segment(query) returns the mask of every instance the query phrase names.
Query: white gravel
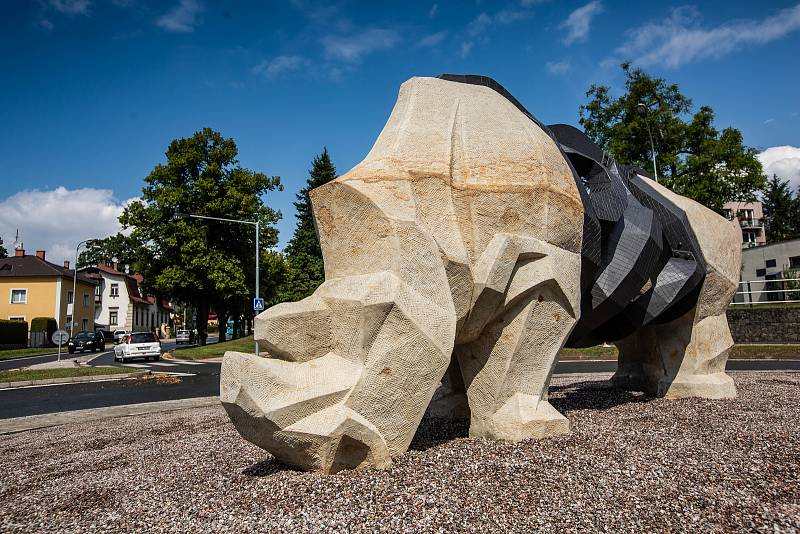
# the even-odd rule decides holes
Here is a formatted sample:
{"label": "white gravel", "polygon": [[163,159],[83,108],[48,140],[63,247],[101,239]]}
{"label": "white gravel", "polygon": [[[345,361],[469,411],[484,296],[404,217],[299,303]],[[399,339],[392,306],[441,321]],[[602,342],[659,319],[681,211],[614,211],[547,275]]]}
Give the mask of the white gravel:
{"label": "white gravel", "polygon": [[465,438],[466,423],[425,420],[410,450],[385,471],[371,469],[324,476],[293,471],[239,437],[221,408],[214,407],[61,426],[0,437],[0,532],[64,531],[265,532],[567,532],[800,531],[800,374],[782,373],[735,374],[739,399],[727,401],[653,399],[605,387],[597,375],[552,379],[551,403],[570,418],[572,433],[567,436],[515,444]]}

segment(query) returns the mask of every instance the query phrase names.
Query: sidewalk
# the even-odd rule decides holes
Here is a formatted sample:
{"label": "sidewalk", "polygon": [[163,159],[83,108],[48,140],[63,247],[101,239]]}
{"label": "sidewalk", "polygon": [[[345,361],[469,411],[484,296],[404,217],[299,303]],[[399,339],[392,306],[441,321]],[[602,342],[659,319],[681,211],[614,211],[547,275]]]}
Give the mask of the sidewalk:
{"label": "sidewalk", "polygon": [[88,422],[121,417],[127,417],[157,413],[161,413],[190,408],[196,408],[219,405],[219,396],[194,398],[125,405],[64,412],[7,419],[0,419],[0,435],[14,434],[31,430],[63,425]]}

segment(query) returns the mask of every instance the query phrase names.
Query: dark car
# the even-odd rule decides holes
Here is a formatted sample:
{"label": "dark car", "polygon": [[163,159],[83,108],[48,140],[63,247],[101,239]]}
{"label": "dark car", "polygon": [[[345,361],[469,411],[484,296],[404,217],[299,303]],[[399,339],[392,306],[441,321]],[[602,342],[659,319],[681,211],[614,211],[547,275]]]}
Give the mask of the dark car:
{"label": "dark car", "polygon": [[89,351],[94,352],[98,350],[103,351],[105,350],[105,339],[102,333],[97,332],[81,331],[68,341],[68,353],[73,354],[79,352]]}
{"label": "dark car", "polygon": [[99,329],[95,331],[102,335],[104,339],[105,342],[113,342],[115,341],[113,332],[109,330],[101,329]]}

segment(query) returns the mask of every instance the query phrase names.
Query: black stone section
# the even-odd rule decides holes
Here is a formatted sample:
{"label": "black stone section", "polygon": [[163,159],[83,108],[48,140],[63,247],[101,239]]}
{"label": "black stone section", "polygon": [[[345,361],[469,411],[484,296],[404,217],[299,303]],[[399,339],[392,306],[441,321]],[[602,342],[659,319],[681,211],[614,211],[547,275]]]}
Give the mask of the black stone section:
{"label": "black stone section", "polygon": [[705,260],[684,211],[655,189],[643,171],[619,164],[578,129],[564,124],[545,126],[538,121],[504,88],[494,80],[484,76],[443,74],[439,78],[455,82],[486,86],[502,95],[546,132],[556,143],[570,166],[584,206],[581,285],[582,291],[581,316],[566,344],[572,347],[589,346],[604,341],[614,341],[624,338],[648,323],[670,321],[689,311],[695,304],[706,273]]}

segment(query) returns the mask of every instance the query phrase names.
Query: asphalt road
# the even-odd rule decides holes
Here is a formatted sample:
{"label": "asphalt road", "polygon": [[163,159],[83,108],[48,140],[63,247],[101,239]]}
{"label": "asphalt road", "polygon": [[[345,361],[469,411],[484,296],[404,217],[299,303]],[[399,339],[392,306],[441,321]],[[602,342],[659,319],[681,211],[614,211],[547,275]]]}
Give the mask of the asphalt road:
{"label": "asphalt road", "polygon": [[[133,369],[148,369],[156,373],[162,373],[163,379],[152,379],[142,380],[130,379],[99,382],[0,390],[0,419],[74,410],[188,398],[214,396],[219,394],[220,363],[184,362],[177,360],[162,360],[158,362],[135,361],[124,365]],[[727,370],[732,371],[768,371],[787,370],[800,371],[800,360],[729,360]],[[616,361],[566,361],[557,363],[556,374],[574,373],[613,372],[616,368]],[[122,365],[114,362],[110,352],[94,360],[91,364]]]}

